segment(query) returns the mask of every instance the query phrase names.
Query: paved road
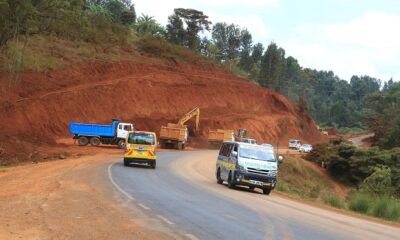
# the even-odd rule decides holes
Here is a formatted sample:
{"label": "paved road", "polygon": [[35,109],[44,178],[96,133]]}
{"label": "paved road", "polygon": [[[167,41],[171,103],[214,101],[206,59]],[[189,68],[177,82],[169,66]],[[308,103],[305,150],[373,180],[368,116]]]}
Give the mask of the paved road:
{"label": "paved road", "polygon": [[136,204],[170,228],[175,229],[183,238],[194,239],[324,239],[399,239],[400,233],[400,228],[385,225],[321,209],[280,197],[273,193],[269,196],[264,195],[257,191],[250,191],[245,188],[232,190],[223,185],[218,185],[215,180],[214,173],[216,151],[198,151],[196,152],[171,152],[159,153],[159,157],[156,170],[138,167],[124,167],[121,161],[114,163],[110,168],[110,177],[119,190],[131,198]]}

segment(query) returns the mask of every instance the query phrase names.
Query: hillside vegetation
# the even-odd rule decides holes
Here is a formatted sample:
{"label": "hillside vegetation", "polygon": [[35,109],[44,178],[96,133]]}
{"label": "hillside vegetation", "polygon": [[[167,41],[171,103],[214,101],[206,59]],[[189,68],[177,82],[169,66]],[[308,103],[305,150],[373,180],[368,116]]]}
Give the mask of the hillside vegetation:
{"label": "hillside vegetation", "polygon": [[[75,56],[74,60],[80,62],[98,60],[118,60],[118,48],[132,49],[132,45],[135,41],[142,50],[156,56],[174,59],[178,55],[180,59],[195,59],[194,55],[182,50],[185,48],[202,55],[212,61],[226,66],[226,68],[238,75],[252,80],[263,86],[281,93],[291,100],[297,102],[323,127],[336,127],[346,132],[362,131],[368,129],[365,121],[366,97],[390,88],[394,83],[392,79],[384,83],[379,79],[368,76],[353,76],[349,82],[339,78],[331,71],[319,71],[302,67],[295,57],[286,56],[285,50],[273,42],[268,44],[254,42],[250,32],[234,23],[217,22],[213,24],[205,13],[192,9],[176,8],[168,18],[168,24],[163,26],[155,21],[153,17],[146,15],[137,17],[133,3],[126,0],[48,0],[28,1],[1,0],[0,5],[1,20],[0,27],[0,47],[2,51],[0,67],[16,74],[24,69],[33,70],[55,69],[64,65],[57,60],[65,55],[56,50],[49,58],[39,53],[37,60],[28,45],[37,43],[32,37],[38,35],[56,37],[60,39],[72,41],[75,46],[83,51],[82,55]],[[210,31],[210,38],[201,37],[200,32]],[[93,49],[85,43],[92,43],[97,46]],[[104,57],[108,52],[111,57]],[[41,41],[44,45],[47,41]]]}

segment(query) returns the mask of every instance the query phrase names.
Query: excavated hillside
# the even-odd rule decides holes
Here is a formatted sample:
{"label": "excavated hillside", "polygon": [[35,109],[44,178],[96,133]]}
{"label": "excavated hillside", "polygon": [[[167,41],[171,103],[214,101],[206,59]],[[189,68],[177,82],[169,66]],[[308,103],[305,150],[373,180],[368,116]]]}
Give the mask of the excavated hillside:
{"label": "excavated hillside", "polygon": [[201,109],[201,130],[191,140],[192,147],[205,147],[209,129],[233,129],[244,128],[250,131],[251,136],[262,142],[275,143],[279,141],[286,146],[288,138],[296,138],[312,143],[323,141],[323,137],[319,133],[313,120],[295,104],[290,102],[283,96],[249,82],[211,64],[189,64],[146,57],[146,61],[130,61],[111,63],[98,63],[74,65],[53,71],[40,73],[26,72],[19,77],[19,83],[10,88],[7,83],[10,76],[4,73],[0,75],[1,90],[0,103],[0,144],[2,159],[12,158],[18,161],[25,161],[38,146],[55,146],[57,139],[70,137],[68,127],[69,121],[100,123],[110,123],[113,117],[135,124],[136,129],[144,130],[159,131],[161,125],[177,121],[186,112],[197,106]]}

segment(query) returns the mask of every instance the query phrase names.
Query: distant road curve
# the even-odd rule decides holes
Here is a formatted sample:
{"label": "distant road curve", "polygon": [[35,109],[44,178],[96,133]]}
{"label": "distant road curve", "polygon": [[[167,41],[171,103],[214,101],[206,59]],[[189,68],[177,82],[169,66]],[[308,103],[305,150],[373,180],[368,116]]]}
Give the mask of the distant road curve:
{"label": "distant road curve", "polygon": [[273,193],[269,196],[264,195],[257,191],[250,191],[246,188],[232,190],[223,185],[217,185],[214,174],[216,151],[187,151],[183,152],[160,152],[156,170],[137,167],[124,167],[120,159],[109,166],[110,179],[122,194],[127,197],[137,205],[159,220],[161,219],[165,226],[182,235],[182,239],[310,239],[399,239],[400,233],[400,228],[379,223],[326,210],[281,197]]}
{"label": "distant road curve", "polygon": [[374,136],[374,133],[367,133],[369,134],[365,134],[358,136],[350,138],[349,137],[349,141],[350,141],[357,147],[363,147],[364,143],[364,140],[373,136]]}

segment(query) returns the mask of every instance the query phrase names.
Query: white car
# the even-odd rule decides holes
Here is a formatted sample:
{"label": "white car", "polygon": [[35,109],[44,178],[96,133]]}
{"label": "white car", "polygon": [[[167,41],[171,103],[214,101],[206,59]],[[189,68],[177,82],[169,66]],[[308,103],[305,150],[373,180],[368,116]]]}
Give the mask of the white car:
{"label": "white car", "polygon": [[312,145],[308,144],[304,144],[300,146],[299,151],[301,152],[308,153],[312,151]]}
{"label": "white car", "polygon": [[288,145],[289,148],[292,149],[296,149],[298,150],[301,146],[301,144],[300,140],[292,139],[290,139]]}

